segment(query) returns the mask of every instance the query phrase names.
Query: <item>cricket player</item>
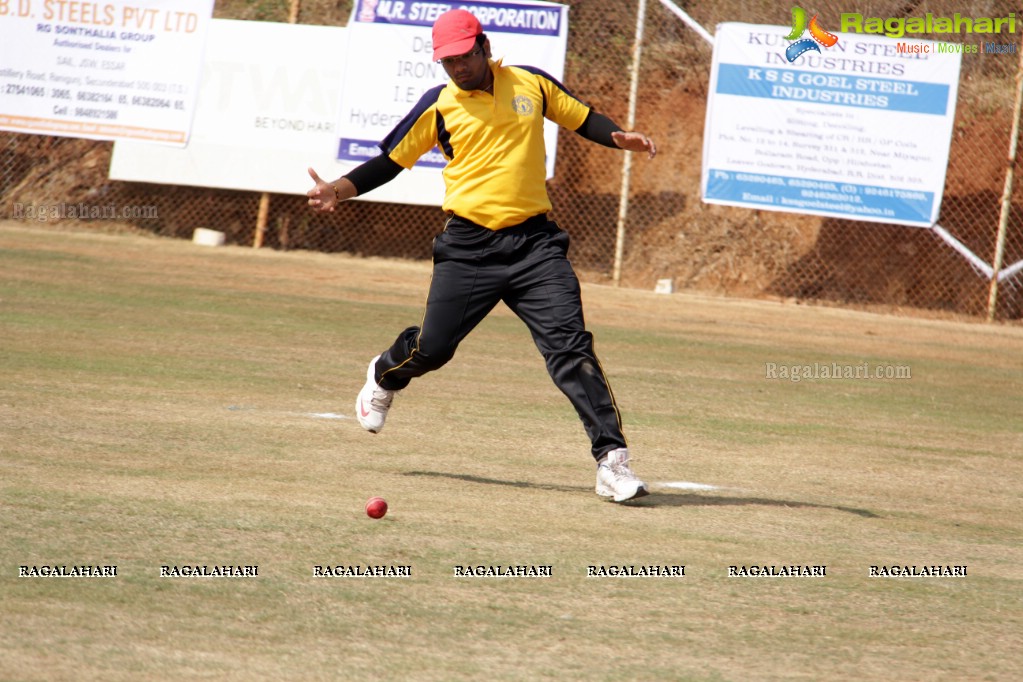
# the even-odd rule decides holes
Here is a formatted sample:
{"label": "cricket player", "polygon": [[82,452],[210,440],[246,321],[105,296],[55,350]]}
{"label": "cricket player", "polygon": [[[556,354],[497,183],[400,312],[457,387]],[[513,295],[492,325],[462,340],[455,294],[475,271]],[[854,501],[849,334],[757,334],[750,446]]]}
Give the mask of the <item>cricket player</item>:
{"label": "cricket player", "polygon": [[528,327],[554,382],[575,407],[591,443],[591,453],[597,465],[596,494],[619,503],[648,494],[647,486],[633,473],[619,410],[585,326],[578,279],[567,257],[570,236],[547,216],[552,207],[546,190],[544,117],[603,146],[656,156],[656,147],[648,135],[626,131],[573,96],[561,83],[535,67],[505,65],[492,59],[491,45],[478,20],[468,11],[457,9],[442,14],[433,25],[433,54],[451,80],[428,91],[380,144],[383,153],[330,183],[308,169],[315,185],[307,194],[313,210],[332,212],[341,202],[371,191],[412,167],[419,157],[438,146],[448,162],[443,171],[446,191],[442,207],[449,217],[433,245],[433,274],[422,324],[404,329],[390,347],[369,362],[366,382],[355,401],[359,424],[372,433],[380,433],[396,393],[406,388],[412,380],[449,362],[463,338],[502,300]]}

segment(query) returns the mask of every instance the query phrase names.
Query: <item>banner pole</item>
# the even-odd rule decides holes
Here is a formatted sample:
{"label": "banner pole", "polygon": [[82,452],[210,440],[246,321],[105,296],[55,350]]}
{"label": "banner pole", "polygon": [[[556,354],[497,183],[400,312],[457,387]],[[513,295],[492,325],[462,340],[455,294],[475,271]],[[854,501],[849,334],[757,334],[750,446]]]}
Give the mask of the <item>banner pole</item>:
{"label": "banner pole", "polygon": [[255,234],[253,244],[253,249],[258,249],[262,247],[264,240],[269,211],[270,199],[270,194],[266,192],[261,193],[257,217]]}
{"label": "banner pole", "polygon": [[[614,258],[612,281],[614,286],[620,286],[621,270],[624,250],[625,226],[628,209],[632,153],[624,154]],[[639,0],[637,12],[636,30],[633,48],[630,82],[629,104],[626,127],[630,132],[635,126],[635,117],[642,43],[646,10],[646,0]]]}
{"label": "banner pole", "polygon": [[1023,107],[1023,51],[1021,51],[1019,64],[1016,76],[1016,91],[1013,122],[1007,161],[1006,175],[1002,198],[999,224],[996,242],[995,252],[992,264],[993,275],[990,282],[987,318],[988,323],[994,321],[997,305],[999,275],[1003,264],[1007,228],[1012,196],[1014,168],[1017,152],[1017,143],[1019,135],[1021,111]]}

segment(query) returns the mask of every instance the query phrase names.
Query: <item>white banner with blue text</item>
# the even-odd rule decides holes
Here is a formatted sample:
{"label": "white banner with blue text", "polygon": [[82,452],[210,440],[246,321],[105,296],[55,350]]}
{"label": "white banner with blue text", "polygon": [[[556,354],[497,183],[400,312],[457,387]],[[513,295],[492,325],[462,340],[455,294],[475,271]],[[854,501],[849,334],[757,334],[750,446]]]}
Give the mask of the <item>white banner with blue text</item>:
{"label": "white banner with blue text", "polygon": [[961,56],[954,43],[847,33],[830,34],[816,27],[812,39],[794,35],[791,27],[728,23],[717,26],[705,125],[701,193],[707,203],[924,227],[935,224],[941,203],[955,113]]}
{"label": "white banner with blue text", "polygon": [[[349,24],[349,41],[335,150],[339,175],[381,153],[379,143],[414,106],[426,91],[449,80],[442,66],[432,59],[432,23],[448,9],[466,9],[478,18],[491,44],[493,58],[507,65],[530,65],[545,71],[561,82],[563,76],[568,34],[568,6],[544,2],[511,0],[496,2],[459,2],[356,0]],[[440,171],[446,163],[438,148],[421,158],[411,172],[402,172],[396,179],[361,198],[365,200],[440,206],[445,191]],[[546,121],[547,176],[553,178],[557,143],[557,126]]]}

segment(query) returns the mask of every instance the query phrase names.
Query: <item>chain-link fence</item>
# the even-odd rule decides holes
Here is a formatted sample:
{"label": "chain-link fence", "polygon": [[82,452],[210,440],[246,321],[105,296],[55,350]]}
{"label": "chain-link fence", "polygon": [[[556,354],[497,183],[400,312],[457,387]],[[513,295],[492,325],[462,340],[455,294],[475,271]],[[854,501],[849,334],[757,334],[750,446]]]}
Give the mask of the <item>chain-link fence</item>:
{"label": "chain-link fence", "polygon": [[[963,58],[956,119],[938,229],[924,229],[710,205],[700,202],[700,165],[712,47],[657,0],[648,0],[642,56],[636,128],[654,136],[660,150],[657,160],[634,160],[620,282],[627,287],[652,288],[657,280],[672,279],[674,288],[910,310],[917,309],[981,316],[987,313],[990,282],[983,263],[992,264],[1004,202],[1007,212],[1004,265],[1023,261],[1023,178],[1003,197],[1007,171],[1019,177],[1021,161],[1008,162],[1019,59],[1009,54],[972,54]],[[71,219],[24,208],[55,205],[101,207],[97,215],[75,215],[98,229],[110,223],[187,239],[198,226],[224,231],[230,244],[253,245],[262,207],[266,229],[259,237],[264,248],[313,250],[420,259],[429,258],[431,239],[444,218],[439,208],[353,201],[334,214],[312,214],[300,196],[111,181],[106,178],[112,144],[84,140],[0,133],[0,217],[27,220]],[[558,167],[549,187],[557,219],[573,236],[572,258],[585,280],[611,281],[622,174],[621,156],[570,134],[559,135]],[[625,123],[638,0],[572,0],[565,83],[576,95],[621,123]],[[729,21],[777,25],[789,22],[788,5],[744,0],[676,3],[712,34],[717,23]],[[961,3],[916,1],[862,2],[855,9],[868,17],[947,16],[962,10]],[[287,22],[290,8],[286,0],[217,0],[215,17]],[[345,25],[350,11],[349,0],[301,0],[298,23]],[[1009,271],[1000,283],[996,318],[1006,320],[1023,319],[1023,274]],[[972,2],[974,16],[1006,16],[1017,9],[1011,1]]]}

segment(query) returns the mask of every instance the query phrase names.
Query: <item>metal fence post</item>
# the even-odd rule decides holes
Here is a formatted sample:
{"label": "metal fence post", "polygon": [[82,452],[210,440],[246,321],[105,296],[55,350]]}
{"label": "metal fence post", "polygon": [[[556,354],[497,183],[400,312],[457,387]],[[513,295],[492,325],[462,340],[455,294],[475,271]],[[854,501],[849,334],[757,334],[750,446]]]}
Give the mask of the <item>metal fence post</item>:
{"label": "metal fence post", "polygon": [[[624,153],[622,179],[621,183],[612,280],[614,286],[620,286],[621,268],[624,250],[625,226],[628,210],[632,153]],[[639,0],[637,12],[636,29],[634,43],[631,69],[629,103],[626,125],[627,130],[633,130],[635,126],[635,115],[643,34],[646,11],[646,0]]]}
{"label": "metal fence post", "polygon": [[992,275],[990,284],[987,317],[988,322],[992,322],[995,316],[997,304],[999,275],[1003,265],[1008,219],[1011,208],[1013,184],[1021,113],[1023,106],[1023,51],[1021,54],[1016,76],[1016,90],[1014,112],[1010,143],[1007,158],[1007,169],[1002,198],[999,224],[996,242],[995,252],[992,262]]}

